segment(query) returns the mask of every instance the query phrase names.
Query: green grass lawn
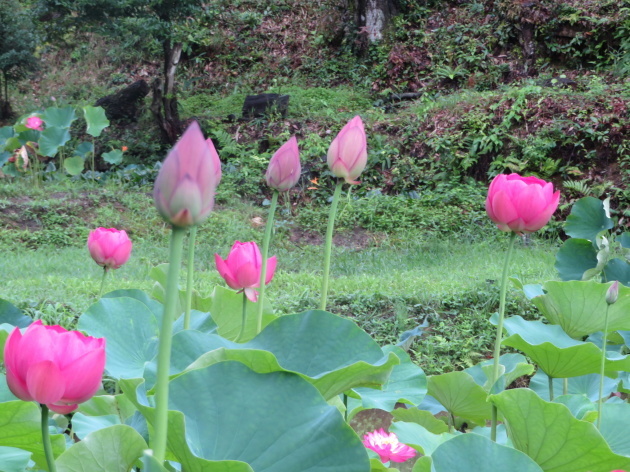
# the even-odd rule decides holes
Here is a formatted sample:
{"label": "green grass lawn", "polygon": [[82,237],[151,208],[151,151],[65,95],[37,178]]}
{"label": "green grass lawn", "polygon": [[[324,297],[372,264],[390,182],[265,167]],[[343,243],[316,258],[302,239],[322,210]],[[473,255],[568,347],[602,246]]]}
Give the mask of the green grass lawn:
{"label": "green grass lawn", "polygon": [[[428,373],[460,369],[476,362],[491,350],[493,331],[487,320],[498,307],[499,279],[509,236],[494,229],[487,220],[481,225],[476,221],[461,221],[462,233],[443,235],[437,231],[409,230],[376,233],[357,228],[345,233],[333,252],[328,310],[353,319],[381,344],[397,342],[401,333],[426,321],[430,324],[424,336],[414,342],[410,352]],[[157,215],[148,189],[128,189],[113,185],[97,186],[65,183],[49,186],[48,191],[11,186],[0,187],[0,204],[4,210],[4,228],[0,228],[0,296],[36,317],[69,326],[96,300],[100,287],[102,271],[90,258],[86,245],[88,231],[98,226],[125,228],[135,244],[128,264],[108,275],[105,290],[136,288],[150,292],[154,283],[149,274],[154,266],[167,262],[169,231]],[[322,246],[295,239],[296,231],[318,235],[318,227],[302,227],[304,220],[282,217],[269,254],[279,257],[276,274],[266,293],[277,313],[288,314],[318,307],[322,273]],[[204,296],[210,295],[215,285],[224,283],[215,268],[214,253],[225,258],[234,240],[262,242],[267,209],[249,202],[233,201],[219,206],[198,232],[195,266],[195,288]],[[525,246],[518,241],[509,273],[529,284],[557,278],[554,267],[555,245],[534,236],[531,245]],[[509,293],[508,314],[536,317],[531,304],[513,288]],[[325,206],[310,209],[314,222],[326,219],[317,214],[328,211]]]}

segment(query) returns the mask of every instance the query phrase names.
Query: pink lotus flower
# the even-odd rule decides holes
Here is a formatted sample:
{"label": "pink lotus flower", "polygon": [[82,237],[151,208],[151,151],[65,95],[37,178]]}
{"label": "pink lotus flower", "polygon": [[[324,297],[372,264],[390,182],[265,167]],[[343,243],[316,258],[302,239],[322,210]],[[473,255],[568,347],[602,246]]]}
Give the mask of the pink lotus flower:
{"label": "pink lotus flower", "polygon": [[18,327],[14,329],[7,339],[4,349],[4,356],[7,384],[12,393],[23,401],[33,401],[44,404],[57,413],[66,414],[76,409],[79,403],[85,402],[93,396],[100,387],[105,364],[105,339],[86,336],[77,331],[68,331],[60,326],[44,326],[40,319],[29,325],[23,335]]}
{"label": "pink lotus flower", "polygon": [[27,128],[39,131],[43,131],[43,123],[44,123],[42,119],[36,116],[32,116],[28,118],[27,117],[25,124]]}
{"label": "pink lotus flower", "polygon": [[159,212],[166,221],[177,227],[186,227],[199,224],[206,220],[213,208],[215,191],[221,176],[220,162],[213,145],[207,143],[197,122],[193,122],[187,129],[169,153],[156,179],[154,189],[154,202]]}
{"label": "pink lotus flower", "polygon": [[491,220],[496,223],[498,228],[503,231],[513,231],[517,233],[528,233],[536,231],[546,225],[557,208],[560,195],[559,190],[554,193],[553,184],[532,176],[526,178],[514,173],[509,175],[501,174],[496,176],[490,184],[486,201],[486,211]]}
{"label": "pink lotus flower", "polygon": [[[259,249],[255,242],[243,242],[236,241],[233,246],[226,260],[224,260],[217,254],[215,254],[215,261],[218,272],[223,277],[230,288],[244,292],[248,299],[253,302],[257,301],[258,293],[254,288],[260,287],[260,281],[262,261],[262,257]],[[277,261],[276,257],[274,256],[267,260],[267,265],[265,285],[271,281],[275,272]]]}
{"label": "pink lotus flower", "polygon": [[390,461],[395,462],[404,462],[416,455],[416,451],[411,447],[399,442],[397,436],[393,433],[386,433],[382,428],[366,434],[363,436],[363,443],[365,447],[371,449],[379,455],[381,461],[385,463]]}
{"label": "pink lotus flower", "polygon": [[97,264],[106,268],[107,270],[112,269],[117,269],[126,263],[130,256],[132,248],[132,243],[127,234],[124,230],[117,230],[113,228],[104,228],[100,227],[90,232],[88,239],[87,245],[91,256]]}
{"label": "pink lotus flower", "polygon": [[364,124],[359,116],[356,116],[346,124],[334,139],[329,148],[327,156],[327,163],[332,173],[336,176],[345,179],[347,183],[356,184],[360,183],[354,179],[356,179],[364,169],[367,163],[367,141],[364,128]]}
{"label": "pink lotus flower", "polygon": [[298,146],[296,136],[292,136],[289,140],[278,149],[271,159],[265,177],[268,186],[279,191],[286,191],[296,185],[300,177],[301,171],[301,166]]}

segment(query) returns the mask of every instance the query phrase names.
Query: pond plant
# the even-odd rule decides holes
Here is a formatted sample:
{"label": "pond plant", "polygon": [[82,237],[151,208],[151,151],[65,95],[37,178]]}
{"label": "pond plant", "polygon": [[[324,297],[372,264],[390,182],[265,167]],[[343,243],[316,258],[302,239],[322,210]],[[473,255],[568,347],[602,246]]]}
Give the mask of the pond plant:
{"label": "pond plant", "polygon": [[[367,160],[367,142],[361,117],[354,117],[329,145],[328,164],[337,181],[326,236],[320,308],[283,316],[275,315],[263,291],[283,261],[268,256],[272,225],[267,227],[262,254],[255,243],[236,241],[226,260],[216,255],[217,268],[229,287],[216,286],[209,297],[192,296],[194,236],[213,210],[215,193],[221,177],[220,157],[194,121],[166,157],[155,182],[154,197],[157,210],[171,228],[170,257],[157,291],[117,290],[102,295],[79,319],[76,332],[34,321],[6,300],[0,300],[0,342],[4,372],[0,373],[0,469],[12,471],[89,472],[166,471],[197,472],[349,472],[396,471],[401,463],[414,472],[618,472],[630,469],[630,405],[626,402],[630,387],[630,291],[628,287],[630,234],[615,234],[606,202],[586,198],[575,203],[566,226],[577,250],[559,250],[557,266],[562,280],[526,286],[509,274],[510,252],[518,235],[542,229],[556,209],[560,194],[545,180],[513,174],[496,176],[489,188],[486,210],[500,230],[511,233],[501,283],[499,312],[488,321],[498,326],[494,356],[463,371],[426,376],[405,351],[413,336],[423,335],[419,326],[398,345],[380,346],[352,321],[325,311],[336,205],[344,182],[356,185]],[[104,269],[121,267],[130,256],[131,242],[117,230],[98,228],[88,238],[89,253]],[[273,156],[266,178],[275,195],[294,186],[301,170],[296,138],[292,138]],[[359,437],[349,423],[359,412],[375,408],[391,414],[392,426]],[[530,320],[505,314],[508,280],[539,309],[542,319]],[[190,246],[186,290],[178,287],[185,235]],[[503,345],[511,352],[500,355]]]}

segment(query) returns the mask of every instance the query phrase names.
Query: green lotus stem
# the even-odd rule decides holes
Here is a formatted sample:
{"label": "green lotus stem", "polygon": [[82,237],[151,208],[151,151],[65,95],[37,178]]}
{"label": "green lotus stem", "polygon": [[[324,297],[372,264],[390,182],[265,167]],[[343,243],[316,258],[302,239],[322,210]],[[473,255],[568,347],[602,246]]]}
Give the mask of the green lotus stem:
{"label": "green lotus stem", "polygon": [[548,376],[548,380],[549,396],[550,401],[553,401],[554,399],[554,395],[553,378],[550,376]]}
{"label": "green lotus stem", "polygon": [[101,284],[99,294],[99,299],[102,298],[102,297],[104,290],[106,276],[108,272],[107,267],[104,267],[102,279],[101,280]]}
{"label": "green lotus stem", "polygon": [[342,394],[343,403],[345,408],[344,413],[344,419],[347,423],[348,419],[348,395],[345,393]]}
{"label": "green lotus stem", "polygon": [[604,330],[603,334],[602,347],[602,356],[600,370],[599,396],[598,403],[598,408],[597,427],[599,431],[601,428],[601,419],[602,415],[603,399],[604,377],[605,372],[606,350],[608,333],[609,309],[609,305],[607,302],[606,308]]}
{"label": "green lotus stem", "polygon": [[273,226],[274,218],[278,199],[279,191],[274,190],[270,206],[269,213],[264,236],[262,252],[262,260],[259,289],[259,299],[257,309],[257,329],[256,333],[260,333],[262,329],[262,322],[264,303],[264,298],[267,264],[268,253]]}
{"label": "green lotus stem", "polygon": [[331,206],[326,234],[324,254],[324,269],[322,286],[321,301],[320,306],[321,310],[326,310],[330,268],[332,245],[332,240],[334,228],[334,224],[342,187],[344,180],[339,180],[336,185]]}
{"label": "green lotus stem", "polygon": [[448,415],[448,423],[449,433],[453,433],[454,431],[455,419],[453,414],[449,412]]}
{"label": "green lotus stem", "polygon": [[236,342],[240,341],[244,333],[247,313],[247,297],[244,291],[243,290],[243,294],[242,299],[243,299],[242,306],[242,322]]}
{"label": "green lotus stem", "polygon": [[[500,363],[500,351],[505,313],[505,304],[507,288],[508,269],[514,246],[516,239],[516,232],[511,232],[510,239],[506,255],[501,279],[500,294],[499,319],[497,327],[497,332],[494,349],[493,375],[491,385],[493,386],[499,377]],[[497,412],[497,408],[493,403],[492,408],[491,433],[491,439],[496,442]]]}
{"label": "green lotus stem", "polygon": [[563,395],[567,395],[568,393],[568,378],[564,378],[563,381]]}
{"label": "green lotus stem", "polygon": [[186,298],[186,304],[184,318],[184,329],[189,329],[190,323],[190,315],[192,303],[193,273],[194,275],[194,259],[195,245],[197,230],[197,226],[195,225],[190,228],[188,243],[188,256],[187,275]]}
{"label": "green lotus stem", "polygon": [[41,423],[42,437],[45,456],[48,466],[49,472],[56,472],[56,468],[49,431],[48,422],[49,411],[48,407],[44,404],[40,404],[41,410]]}
{"label": "green lotus stem", "polygon": [[173,227],[171,238],[169,264],[165,297],[165,303],[159,339],[157,377],[155,389],[155,397],[156,411],[154,427],[154,438],[152,446],[156,460],[160,463],[164,463],[166,450],[168,421],[168,387],[170,366],[172,331],[179,294],[178,280],[182,257],[182,245],[187,229],[179,227]]}

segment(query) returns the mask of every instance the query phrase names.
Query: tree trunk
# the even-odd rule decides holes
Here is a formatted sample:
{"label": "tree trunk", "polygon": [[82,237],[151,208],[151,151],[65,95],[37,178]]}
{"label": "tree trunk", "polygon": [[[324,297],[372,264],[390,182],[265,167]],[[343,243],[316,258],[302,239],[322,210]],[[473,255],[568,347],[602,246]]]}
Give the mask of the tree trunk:
{"label": "tree trunk", "polygon": [[170,41],[165,41],[164,46],[164,81],[157,79],[152,83],[153,91],[153,98],[151,109],[157,121],[161,131],[163,140],[171,144],[175,143],[181,133],[181,124],[178,113],[177,104],[177,98],[175,92],[175,74],[180,58],[182,50],[182,43],[176,43],[171,45]]}
{"label": "tree trunk", "polygon": [[368,42],[375,42],[383,39],[383,32],[388,25],[392,18],[398,14],[397,0],[355,0],[355,21],[360,31],[365,34]]}

